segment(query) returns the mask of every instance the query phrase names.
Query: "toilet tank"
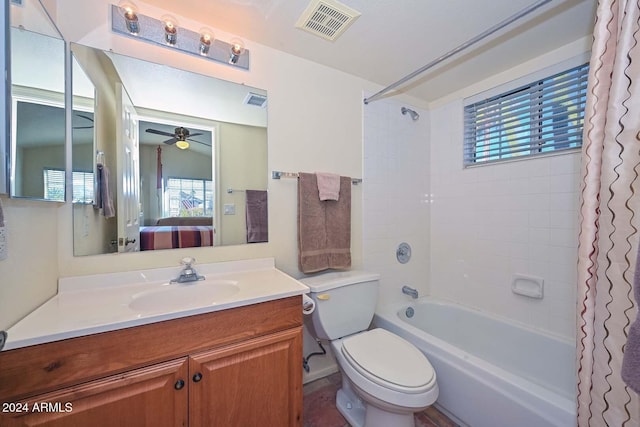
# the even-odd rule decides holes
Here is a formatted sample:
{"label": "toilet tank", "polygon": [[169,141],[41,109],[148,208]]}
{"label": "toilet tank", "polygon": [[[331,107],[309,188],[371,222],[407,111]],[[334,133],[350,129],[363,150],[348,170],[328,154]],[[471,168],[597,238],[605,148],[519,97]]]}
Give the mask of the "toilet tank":
{"label": "toilet tank", "polygon": [[372,321],[376,306],[379,282],[379,274],[360,271],[342,271],[323,273],[301,279],[299,280],[311,289],[309,296],[315,301],[316,308],[311,315],[316,338],[332,340],[366,330]]}

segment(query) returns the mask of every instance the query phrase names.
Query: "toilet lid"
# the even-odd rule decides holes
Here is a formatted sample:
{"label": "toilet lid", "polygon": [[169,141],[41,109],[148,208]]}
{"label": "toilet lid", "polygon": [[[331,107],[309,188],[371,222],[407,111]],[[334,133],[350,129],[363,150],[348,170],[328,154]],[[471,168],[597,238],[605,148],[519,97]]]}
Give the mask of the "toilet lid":
{"label": "toilet lid", "polygon": [[412,344],[404,339],[383,329],[378,328],[344,339],[342,345],[342,352],[353,367],[370,380],[380,385],[397,391],[411,393],[419,393],[430,387],[435,374],[433,369],[427,358]]}

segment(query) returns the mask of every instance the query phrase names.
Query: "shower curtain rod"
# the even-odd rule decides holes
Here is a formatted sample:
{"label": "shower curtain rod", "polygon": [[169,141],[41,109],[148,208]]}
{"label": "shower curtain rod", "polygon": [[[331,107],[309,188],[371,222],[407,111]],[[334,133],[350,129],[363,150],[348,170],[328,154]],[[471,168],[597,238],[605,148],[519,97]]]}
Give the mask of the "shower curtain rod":
{"label": "shower curtain rod", "polygon": [[517,13],[495,25],[482,33],[467,41],[417,70],[413,72],[371,96],[364,99],[364,104],[370,103],[393,89],[424,72],[452,56],[476,43],[506,26],[532,12],[552,0],[540,0],[535,3],[523,9]]}

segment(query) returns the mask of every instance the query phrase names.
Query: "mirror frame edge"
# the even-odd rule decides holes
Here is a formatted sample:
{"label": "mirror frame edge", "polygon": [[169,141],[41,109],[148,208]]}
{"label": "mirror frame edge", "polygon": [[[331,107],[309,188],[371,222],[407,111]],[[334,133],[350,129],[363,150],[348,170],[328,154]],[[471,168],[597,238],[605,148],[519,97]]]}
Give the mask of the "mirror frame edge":
{"label": "mirror frame edge", "polygon": [[65,80],[64,84],[65,118],[65,136],[64,140],[65,172],[65,193],[63,203],[73,202],[73,176],[72,141],[73,98],[72,87],[73,72],[72,67],[72,57],[70,43],[62,37],[64,45],[64,70]]}
{"label": "mirror frame edge", "polygon": [[0,57],[2,61],[2,69],[3,73],[2,84],[3,101],[0,107],[0,114],[2,117],[2,124],[0,127],[0,131],[2,135],[0,141],[0,159],[1,163],[0,172],[0,194],[9,196],[10,164],[11,155],[9,142],[11,137],[10,130],[11,104],[11,72],[10,49],[10,1],[5,1],[0,11],[0,20],[4,37],[4,41],[0,48]]}

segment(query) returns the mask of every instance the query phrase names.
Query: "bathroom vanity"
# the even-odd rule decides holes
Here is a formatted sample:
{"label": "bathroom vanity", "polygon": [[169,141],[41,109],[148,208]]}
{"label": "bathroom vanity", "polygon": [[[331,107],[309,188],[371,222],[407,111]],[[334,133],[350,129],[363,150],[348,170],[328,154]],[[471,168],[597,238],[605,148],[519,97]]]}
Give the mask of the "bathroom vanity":
{"label": "bathroom vanity", "polygon": [[[65,426],[71,425],[192,426],[244,426],[257,425],[302,426],[302,294],[307,290],[298,282],[273,268],[249,272],[219,274],[215,277],[235,277],[239,290],[236,295],[203,307],[145,316],[131,309],[139,317],[118,323],[113,329],[107,325],[93,325],[69,331],[70,327],[48,326],[59,331],[57,335],[50,330],[48,335],[26,338],[27,326],[16,325],[16,334],[25,333],[24,343],[66,335],[78,335],[0,351],[0,426],[28,425]],[[252,283],[260,296],[248,299],[246,278],[268,277],[263,283]],[[56,312],[49,304],[66,309],[63,292],[37,310]],[[95,333],[86,333],[92,329],[110,329]],[[141,294],[136,286],[134,296]],[[121,285],[120,292],[129,287]],[[122,327],[123,322],[134,325]],[[58,319],[58,326],[66,322]],[[9,347],[12,334],[9,329]],[[154,284],[146,284],[153,290]]]}

